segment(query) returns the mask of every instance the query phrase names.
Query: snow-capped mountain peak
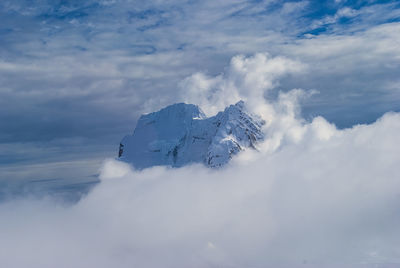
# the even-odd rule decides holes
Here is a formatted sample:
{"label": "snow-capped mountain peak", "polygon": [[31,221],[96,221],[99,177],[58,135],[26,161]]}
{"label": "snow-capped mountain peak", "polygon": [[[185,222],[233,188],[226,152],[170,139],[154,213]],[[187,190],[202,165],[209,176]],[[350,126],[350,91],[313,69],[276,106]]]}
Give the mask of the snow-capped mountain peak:
{"label": "snow-capped mountain peak", "polygon": [[264,122],[260,117],[247,112],[243,100],[230,106],[223,111],[212,117],[206,117],[198,106],[191,104],[177,103],[164,108],[159,111],[140,116],[133,134],[125,136],[120,144],[119,159],[130,163],[137,169],[160,165],[169,165],[175,167],[180,167],[187,164],[199,162],[211,167],[218,167],[228,163],[232,156],[247,148],[256,149],[257,142],[264,139],[264,135],[261,129]]}

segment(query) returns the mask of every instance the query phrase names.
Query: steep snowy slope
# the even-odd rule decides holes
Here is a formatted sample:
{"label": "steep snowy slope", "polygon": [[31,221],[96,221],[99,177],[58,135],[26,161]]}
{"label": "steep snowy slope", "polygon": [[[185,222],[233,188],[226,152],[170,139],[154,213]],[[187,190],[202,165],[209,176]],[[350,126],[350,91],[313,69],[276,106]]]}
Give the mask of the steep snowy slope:
{"label": "steep snowy slope", "polygon": [[260,117],[247,113],[242,100],[236,104],[228,107],[223,111],[212,117],[207,118],[197,105],[180,103],[172,105],[153,113],[142,115],[139,120],[133,134],[123,138],[120,145],[119,159],[132,164],[136,168],[140,169],[158,165],[168,165],[179,167],[190,163],[199,162],[211,167],[218,167],[227,163],[233,155],[247,148],[256,149],[256,143],[265,137],[261,129],[264,122]]}

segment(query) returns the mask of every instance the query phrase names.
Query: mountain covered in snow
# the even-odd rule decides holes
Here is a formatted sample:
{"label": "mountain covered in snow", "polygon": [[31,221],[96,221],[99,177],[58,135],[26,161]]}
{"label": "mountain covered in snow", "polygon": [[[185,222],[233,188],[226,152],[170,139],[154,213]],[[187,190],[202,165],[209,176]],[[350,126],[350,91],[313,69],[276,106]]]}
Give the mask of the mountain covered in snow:
{"label": "mountain covered in snow", "polygon": [[232,156],[247,148],[256,149],[257,143],[265,138],[261,129],[265,122],[258,116],[250,114],[246,109],[243,100],[230,106],[223,111],[212,117],[206,117],[199,107],[195,105],[182,103],[174,104],[155,112],[141,116],[132,135],[125,136],[120,143],[119,159],[132,164],[136,168],[140,169],[153,166],[164,165],[179,167],[192,163],[202,163],[210,167],[219,167],[229,162]]}

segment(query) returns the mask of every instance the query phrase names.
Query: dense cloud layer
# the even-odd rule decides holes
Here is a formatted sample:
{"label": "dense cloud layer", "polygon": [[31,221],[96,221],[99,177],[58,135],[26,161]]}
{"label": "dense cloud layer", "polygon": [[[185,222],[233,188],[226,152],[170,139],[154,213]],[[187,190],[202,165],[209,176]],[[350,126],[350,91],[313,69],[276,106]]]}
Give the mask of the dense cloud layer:
{"label": "dense cloud layer", "polygon": [[[322,117],[315,117],[309,123],[300,117],[298,100],[308,92],[298,89],[280,93],[272,100],[258,98],[276,82],[277,76],[299,70],[300,65],[288,59],[270,57],[264,53],[247,58],[240,56],[234,58],[225,75],[216,77],[188,78],[193,88],[218,79],[218,84],[209,93],[219,95],[229,84],[232,92],[252,103],[251,109],[262,112],[267,121],[265,129],[268,138],[259,146],[260,152],[249,150],[240,154],[225,168],[214,170],[197,165],[180,168],[156,167],[138,171],[126,164],[113,160],[106,160],[100,172],[101,183],[75,205],[68,206],[48,200],[27,200],[11,201],[0,205],[1,222],[0,261],[4,267],[235,267],[370,267],[377,263],[389,268],[392,263],[400,263],[400,233],[398,227],[400,223],[400,182],[398,174],[400,118],[399,113],[388,113],[371,125],[357,125],[341,131]],[[195,97],[211,107],[220,103],[213,98],[208,98],[208,86],[203,88],[205,94]],[[276,63],[282,63],[282,71],[277,70]],[[242,90],[250,84],[254,91]],[[193,91],[185,95],[190,99]]]}
{"label": "dense cloud layer", "polygon": [[156,167],[137,172],[126,164],[110,160],[105,162],[101,172],[101,182],[89,195],[74,206],[64,207],[47,201],[35,202],[27,200],[2,204],[0,208],[2,238],[0,244],[0,259],[3,267],[133,267],[259,267],[305,265],[318,266],[323,263],[341,267],[345,264],[384,263],[400,262],[400,233],[398,227],[400,223],[400,181],[398,176],[399,148],[400,114],[388,114],[371,125],[361,125],[345,130],[338,130],[322,118],[315,118],[312,123],[301,125],[303,135],[295,142],[282,143],[276,151],[249,152],[242,154],[224,169],[213,170],[197,165],[176,169]]}

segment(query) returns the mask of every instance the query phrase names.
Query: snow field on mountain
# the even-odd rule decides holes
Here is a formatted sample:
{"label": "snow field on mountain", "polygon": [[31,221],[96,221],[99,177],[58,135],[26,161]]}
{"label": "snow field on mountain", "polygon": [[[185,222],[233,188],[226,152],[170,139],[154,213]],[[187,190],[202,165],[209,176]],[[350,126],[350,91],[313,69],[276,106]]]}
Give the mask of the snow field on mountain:
{"label": "snow field on mountain", "polygon": [[181,103],[171,105],[157,112],[141,116],[132,135],[125,136],[120,144],[119,159],[132,164],[136,168],[140,169],[160,165],[179,167],[193,163],[202,163],[209,167],[220,167],[229,162],[232,157],[241,151],[250,148],[256,150],[257,143],[261,142],[264,137],[262,127],[265,123],[259,116],[248,114],[244,106],[244,102],[240,101],[234,105],[230,105],[223,111],[212,117],[206,117],[199,107],[194,105]]}

